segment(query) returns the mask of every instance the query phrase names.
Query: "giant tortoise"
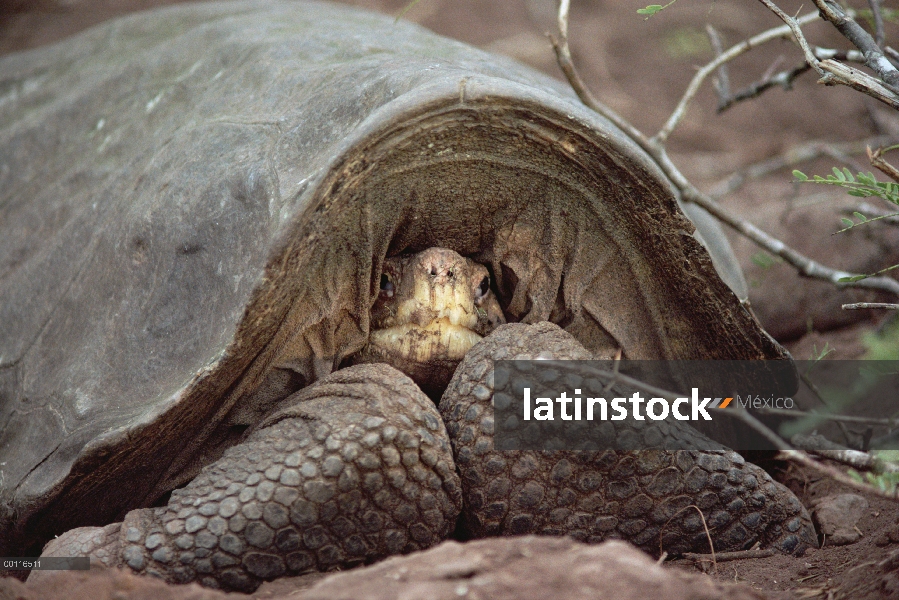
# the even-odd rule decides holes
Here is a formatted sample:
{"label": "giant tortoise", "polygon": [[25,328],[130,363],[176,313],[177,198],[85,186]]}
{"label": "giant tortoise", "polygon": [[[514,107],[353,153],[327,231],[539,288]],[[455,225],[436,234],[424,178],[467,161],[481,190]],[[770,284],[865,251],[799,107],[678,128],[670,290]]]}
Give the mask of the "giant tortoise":
{"label": "giant tortoise", "polygon": [[[178,6],[116,20],[53,46],[0,59],[0,555],[34,555],[56,535],[47,552],[85,555],[170,579],[245,590],[280,574],[344,567],[428,546],[453,532],[461,506],[463,535],[558,532],[589,540],[622,536],[645,548],[658,547],[663,521],[673,550],[706,547],[699,520],[679,508],[694,503],[707,513],[719,549],[740,547],[758,540],[792,553],[813,542],[808,516],[794,496],[729,450],[602,454],[512,453],[490,450],[490,359],[505,356],[749,359],[787,358],[720,276],[660,170],[620,130],[585,108],[561,84],[523,66],[375,14],[325,4],[241,1]],[[410,379],[381,360],[402,369],[436,399],[454,376],[441,407],[455,446],[455,458],[437,409]]]}

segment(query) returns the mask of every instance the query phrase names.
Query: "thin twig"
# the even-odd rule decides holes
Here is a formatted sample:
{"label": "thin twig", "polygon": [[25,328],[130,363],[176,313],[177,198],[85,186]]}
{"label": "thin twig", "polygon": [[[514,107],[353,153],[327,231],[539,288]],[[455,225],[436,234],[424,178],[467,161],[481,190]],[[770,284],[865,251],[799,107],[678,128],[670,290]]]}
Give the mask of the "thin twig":
{"label": "thin twig", "polygon": [[[726,62],[720,65],[715,79],[713,83],[719,102],[719,112],[722,110],[721,106],[725,104],[731,98],[728,66]],[[718,58],[723,52],[723,47],[720,35],[714,27],[710,24],[706,24],[706,31],[708,36],[716,58]]]}
{"label": "thin twig", "polygon": [[823,18],[833,24],[836,29],[859,49],[865,55],[865,64],[879,76],[885,86],[893,92],[899,95],[899,71],[885,56],[883,51],[875,39],[838,5],[828,0],[813,0]]}
{"label": "thin twig", "polygon": [[875,27],[875,41],[878,46],[883,47],[885,39],[884,25],[881,10],[881,0],[868,0],[869,6],[871,10]]}
{"label": "thin twig", "polygon": [[569,0],[561,0],[558,15],[559,39],[552,35],[548,35],[557,58],[558,63],[572,88],[582,103],[609,120],[626,134],[642,146],[646,141],[646,137],[637,129],[613,110],[594,97],[573,65],[568,38],[568,22]]}
{"label": "thin twig", "polygon": [[[777,449],[782,451],[785,450],[794,450],[791,446],[773,431],[753,416],[745,409],[738,405],[735,410],[727,410],[727,416],[738,419],[761,435]],[[711,409],[715,411],[724,411],[721,409]]]}
{"label": "thin twig", "polygon": [[680,513],[691,508],[695,509],[699,515],[709,544],[711,561],[717,573],[717,569],[716,552],[714,548],[714,544],[704,515],[701,509],[693,503],[676,511],[665,523],[661,528],[659,534],[659,546],[660,552],[664,552],[662,547],[663,533],[670,522]]}
{"label": "thin twig", "polygon": [[[820,405],[827,407],[828,405],[823,398],[821,393],[817,386],[810,376],[810,368],[800,372],[800,378],[812,395],[812,396]],[[836,422],[838,428],[842,434],[845,441],[848,443],[850,439],[850,433],[846,425],[841,421]],[[823,358],[824,354],[813,361],[813,365]]]}
{"label": "thin twig", "polygon": [[842,212],[847,215],[853,215],[857,212],[862,214],[869,220],[878,220],[882,223],[890,225],[899,225],[899,212],[888,210],[878,207],[866,202],[863,202],[854,207],[847,207]]}
{"label": "thin twig", "polygon": [[[719,93],[719,104],[716,110],[720,113],[741,101],[756,98],[772,87],[779,86],[786,90],[792,89],[793,82],[800,76],[813,68],[807,62],[796,67],[778,72],[767,73],[758,81],[729,97],[722,98]],[[858,50],[843,51],[815,46],[812,51],[818,60],[837,59],[861,63],[865,61],[864,55]]]}
{"label": "thin twig", "polygon": [[898,183],[899,183],[899,169],[887,162],[882,157],[884,149],[882,148],[872,151],[869,146],[867,149],[867,156],[872,166],[873,166]]}
{"label": "thin twig", "polygon": [[779,86],[786,90],[792,89],[793,82],[801,75],[811,70],[810,66],[804,63],[803,64],[788,70],[781,71],[767,76],[739,91],[719,104],[716,110],[720,113],[726,110],[738,102],[756,98],[769,89]]}
{"label": "thin twig", "polygon": [[567,48],[568,34],[568,24],[569,18],[568,18],[570,6],[570,0],[560,0],[560,5],[558,13],[558,26],[561,38],[565,43]]}
{"label": "thin twig", "polygon": [[783,450],[775,457],[780,459],[795,462],[812,469],[827,476],[838,482],[848,486],[877,496],[895,501],[899,501],[899,492],[887,493],[863,482],[860,482],[850,477],[840,470],[816,461],[803,452],[795,450]]}
{"label": "thin twig", "polygon": [[899,62],[899,52],[887,45],[884,49],[887,56],[895,62]]}
{"label": "thin twig", "polygon": [[861,51],[855,50],[839,50],[817,46],[813,46],[812,50],[816,58],[820,60],[835,59],[852,62],[860,63],[864,63],[865,59]]}
{"label": "thin twig", "polygon": [[831,441],[819,434],[797,434],[791,437],[791,443],[798,449],[805,450],[820,456],[856,469],[867,470],[880,474],[885,473],[899,473],[899,465],[890,461],[886,461],[871,453],[845,447]]}
{"label": "thin twig", "polygon": [[744,559],[750,559],[770,557],[775,555],[775,549],[767,548],[769,549],[756,549],[725,552],[720,552],[713,556],[708,554],[694,553],[684,553],[683,558],[691,560],[695,562],[708,562],[716,558],[718,562],[723,562]]}
{"label": "thin twig", "polygon": [[[770,0],[760,0],[764,5],[782,20],[792,33],[794,38],[799,45],[808,64],[823,78],[828,78],[818,64],[818,61],[803,34],[800,27],[807,22],[802,18],[797,19],[789,16]],[[818,17],[818,13],[813,13],[816,19]]]}
{"label": "thin twig", "polygon": [[[698,91],[705,79],[721,65],[741,55],[755,47],[777,38],[788,37],[791,32],[790,26],[780,26],[763,32],[736,45],[721,54],[698,70],[691,81],[678,104],[667,121],[656,135],[651,139],[654,142],[663,144],[683,118],[690,103]],[[811,13],[797,19],[801,23],[807,23],[817,19],[817,13]]]}
{"label": "thin twig", "polygon": [[869,303],[863,302],[861,303],[844,304],[840,307],[844,310],[876,309],[899,310],[899,304],[887,303]]}

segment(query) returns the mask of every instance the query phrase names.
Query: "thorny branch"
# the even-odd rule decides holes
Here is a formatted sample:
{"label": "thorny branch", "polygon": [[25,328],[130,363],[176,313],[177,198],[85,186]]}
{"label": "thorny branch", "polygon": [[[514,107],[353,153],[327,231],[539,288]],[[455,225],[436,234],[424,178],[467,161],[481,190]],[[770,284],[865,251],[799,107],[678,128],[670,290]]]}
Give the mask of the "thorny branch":
{"label": "thorny branch", "polygon": [[[818,81],[827,85],[842,84],[862,92],[894,108],[899,110],[899,88],[894,88],[894,73],[899,73],[887,59],[872,38],[848,15],[826,0],[814,0],[823,15],[830,20],[845,36],[844,29],[848,31],[855,37],[848,37],[862,51],[867,65],[878,74],[888,78],[881,81],[857,69],[852,68],[832,59],[818,60],[802,32],[799,20],[792,18],[783,11],[771,0],[759,0],[765,6],[779,17],[790,29],[803,52],[806,61],[822,78]],[[864,35],[859,34],[859,29]]]}
{"label": "thorny branch", "polygon": [[814,0],[815,4],[819,9],[822,17],[833,24],[839,32],[861,50],[865,58],[865,64],[878,75],[884,84],[893,92],[899,94],[899,72],[885,56],[878,43],[848,14],[838,5],[828,0]]}
{"label": "thorny branch", "polygon": [[[827,281],[839,287],[855,287],[884,290],[899,296],[899,281],[886,277],[871,277],[851,282],[843,282],[839,280],[859,275],[829,268],[803,255],[749,222],[738,217],[692,185],[668,157],[664,144],[668,134],[661,135],[670,124],[669,134],[682,116],[687,104],[693,97],[702,81],[721,64],[738,56],[755,46],[788,34],[791,30],[789,25],[768,30],[733,47],[701,69],[694,78],[675,112],[666,125],[654,138],[650,139],[610,108],[597,100],[591,93],[573,65],[568,39],[569,0],[561,0],[558,15],[560,38],[550,37],[559,65],[575,92],[584,104],[609,120],[622,130],[652,157],[680,193],[683,200],[695,203],[723,222],[771,253],[782,258],[803,276]],[[812,14],[799,18],[800,23],[812,20],[817,15]],[[796,20],[783,15],[795,24]],[[809,55],[815,60],[812,52],[809,47]]]}
{"label": "thorny branch", "polygon": [[[732,95],[724,96],[719,95],[719,104],[717,109],[719,113],[742,101],[756,98],[769,89],[778,86],[786,90],[790,90],[795,80],[813,68],[805,62],[793,68],[776,72],[767,73],[759,80]],[[857,50],[841,51],[815,46],[812,50],[815,57],[820,60],[835,59],[846,61],[863,63],[865,59],[862,53]]]}

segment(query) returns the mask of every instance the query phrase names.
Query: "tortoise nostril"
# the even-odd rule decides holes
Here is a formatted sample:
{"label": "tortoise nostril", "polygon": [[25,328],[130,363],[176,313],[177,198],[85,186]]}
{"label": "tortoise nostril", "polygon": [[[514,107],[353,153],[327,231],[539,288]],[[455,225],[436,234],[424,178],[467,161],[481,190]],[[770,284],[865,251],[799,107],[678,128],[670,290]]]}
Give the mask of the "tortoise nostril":
{"label": "tortoise nostril", "polygon": [[432,265],[430,268],[430,275],[432,276],[436,276],[437,272],[437,271],[436,267]]}
{"label": "tortoise nostril", "polygon": [[452,269],[450,269],[447,274],[449,278],[453,278],[454,277],[454,273]]}

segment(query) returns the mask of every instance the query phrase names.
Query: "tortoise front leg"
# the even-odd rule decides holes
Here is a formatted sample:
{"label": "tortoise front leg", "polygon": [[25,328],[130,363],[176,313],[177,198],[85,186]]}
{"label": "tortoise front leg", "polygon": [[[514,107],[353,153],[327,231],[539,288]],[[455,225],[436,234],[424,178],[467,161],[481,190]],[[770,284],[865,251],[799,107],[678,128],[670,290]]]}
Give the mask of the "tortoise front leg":
{"label": "tortoise front leg", "polygon": [[[547,321],[532,325],[506,324],[472,348],[458,368],[439,405],[453,444],[455,461],[465,487],[462,529],[473,536],[536,534],[567,535],[588,543],[614,538],[626,539],[650,553],[658,554],[660,545],[670,554],[708,551],[709,543],[697,511],[702,511],[717,551],[747,548],[757,542],[785,553],[800,553],[817,542],[810,517],[795,495],[759,467],[745,461],[739,454],[706,438],[701,433],[674,420],[648,434],[649,426],[638,431],[657,442],[643,450],[624,449],[615,443],[595,451],[499,451],[494,448],[494,361],[545,358],[561,360],[591,360],[591,354],[565,331]],[[615,430],[614,441],[639,439],[627,436],[635,421],[609,421]]]}
{"label": "tortoise front leg", "polygon": [[366,563],[391,555],[426,548],[444,539],[453,530],[461,505],[461,491],[445,429],[433,403],[407,377],[385,364],[372,364],[343,369],[294,395],[292,405],[267,418],[244,442],[232,448],[185,487],[174,491],[166,507],[130,511],[121,524],[72,530],[47,545],[44,555],[90,555],[109,565],[120,565],[179,584],[197,580],[205,586],[252,592],[263,580],[315,570],[324,571]]}

